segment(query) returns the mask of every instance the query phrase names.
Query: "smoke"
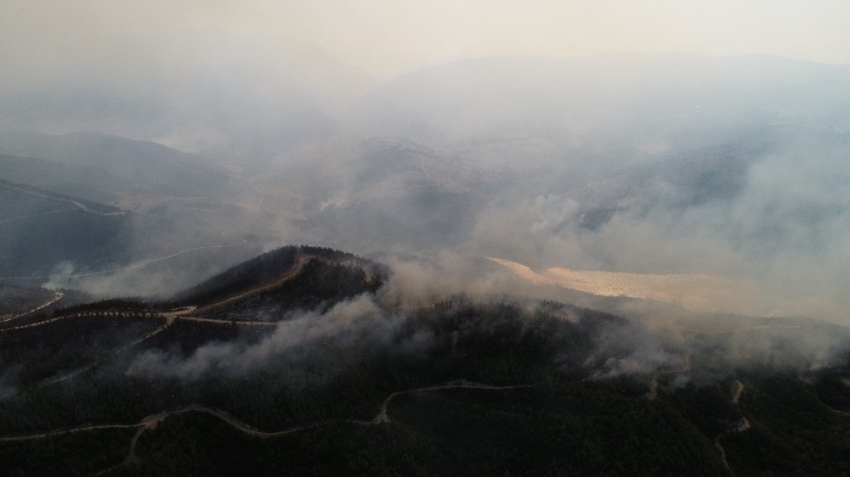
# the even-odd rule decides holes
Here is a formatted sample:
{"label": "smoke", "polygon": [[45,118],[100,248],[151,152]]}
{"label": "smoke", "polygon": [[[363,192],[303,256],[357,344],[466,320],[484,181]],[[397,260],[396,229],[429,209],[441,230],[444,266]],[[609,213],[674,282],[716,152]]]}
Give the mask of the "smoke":
{"label": "smoke", "polygon": [[682,368],[686,364],[687,357],[681,347],[681,343],[675,334],[654,332],[643,326],[638,322],[615,322],[603,324],[593,339],[593,349],[583,364],[592,371],[591,377],[595,379],[614,378],[622,375],[635,376],[648,375],[660,369]]}
{"label": "smoke", "polygon": [[[532,289],[494,265],[445,251],[402,256],[387,255],[386,263],[390,268],[390,275],[384,285],[373,295],[365,294],[338,304],[324,312],[293,312],[283,317],[263,317],[267,319],[283,318],[273,331],[255,343],[235,342],[214,342],[203,345],[188,356],[174,351],[150,350],[138,355],[126,371],[129,376],[167,377],[190,381],[202,379],[214,375],[241,376],[263,368],[279,366],[295,373],[314,365],[330,373],[342,364],[332,356],[355,348],[360,352],[387,350],[404,355],[418,355],[427,350],[434,342],[433,330],[425,326],[398,332],[418,308],[428,308],[457,294],[473,299],[488,300],[494,294],[510,295],[519,299],[519,292]],[[479,326],[496,326],[482,322]]]}
{"label": "smoke", "polygon": [[71,276],[75,274],[74,264],[68,261],[64,261],[57,264],[51,272],[47,281],[41,284],[41,287],[52,290],[56,290],[66,288],[70,288]]}
{"label": "smoke", "polygon": [[[387,346],[399,319],[385,313],[365,294],[354,299],[338,304],[323,314],[313,313],[296,313],[280,322],[272,333],[263,337],[258,343],[248,344],[233,342],[214,342],[203,345],[185,358],[174,353],[157,350],[146,351],[135,358],[126,372],[128,376],[159,377],[175,378],[186,381],[194,381],[214,375],[241,376],[271,366],[292,366],[283,370],[284,374],[290,369],[294,372],[307,366],[333,369],[341,366],[328,351],[341,352],[355,348],[362,351]],[[416,337],[414,341],[421,341],[422,337]]]}
{"label": "smoke", "polygon": [[[847,150],[846,94],[829,87],[846,73],[844,69],[768,58],[714,58],[684,55],[639,56],[615,55],[569,60],[508,58],[462,61],[398,77],[365,95],[329,128],[306,125],[307,131],[285,133],[260,127],[277,114],[251,100],[236,115],[228,105],[240,104],[245,90],[283,98],[271,84],[230,71],[228,64],[263,64],[278,53],[296,65],[306,53],[298,48],[264,47],[259,39],[204,39],[230,53],[222,67],[229,72],[198,97],[175,93],[177,107],[197,112],[196,103],[218,103],[246,131],[209,113],[217,131],[208,137],[229,137],[205,158],[128,141],[96,141],[79,136],[62,141],[37,136],[25,148],[7,136],[2,142],[17,153],[50,154],[55,161],[111,170],[87,184],[88,174],[73,170],[37,185],[89,195],[136,211],[126,231],[115,237],[130,248],[120,267],[178,250],[253,238],[254,248],[283,243],[314,243],[365,254],[387,252],[450,254],[504,258],[540,269],[553,267],[648,274],[698,274],[754,284],[738,300],[741,306],[722,310],[771,316],[800,315],[843,322],[848,299],[840,287],[850,276],[845,256],[849,249],[848,174],[842,164]],[[185,260],[163,273],[129,273],[87,282],[98,293],[162,294],[215,272],[215,266],[186,274]],[[484,290],[493,284],[448,269],[437,281]],[[186,119],[178,116],[162,123],[173,144],[204,152],[183,142]],[[277,73],[303,86],[311,75],[345,70],[306,64],[300,77],[295,68]],[[152,173],[124,175],[157,153]],[[195,77],[181,68],[179,86]],[[325,86],[304,97],[323,97]],[[166,193],[156,181],[167,181],[172,189]],[[161,104],[142,95],[140,103]],[[83,272],[91,264],[74,263]],[[207,170],[214,155],[217,169]]]}
{"label": "smoke", "polygon": [[595,379],[629,376],[643,378],[656,372],[680,370],[678,374],[685,374],[704,383],[726,378],[740,371],[758,369],[802,374],[827,368],[845,366],[850,348],[850,332],[846,327],[803,319],[753,318],[731,315],[695,315],[669,308],[639,309],[632,306],[629,320],[606,322],[599,326],[593,335],[591,352],[583,364]]}
{"label": "smoke", "polygon": [[794,325],[778,326],[762,325],[743,328],[739,331],[722,336],[709,337],[702,343],[694,343],[693,348],[698,350],[703,346],[706,351],[710,350],[718,364],[721,363],[728,368],[761,367],[769,369],[790,370],[798,372],[812,371],[824,368],[844,365],[849,351],[847,330],[839,326],[811,324],[805,325]]}
{"label": "smoke", "polygon": [[444,250],[425,251],[414,254],[388,255],[383,260],[391,270],[391,275],[388,281],[378,292],[378,299],[385,306],[392,308],[412,308],[431,305],[457,294],[480,298],[493,294],[509,294],[531,289],[526,284],[486,261]]}
{"label": "smoke", "polygon": [[[44,162],[3,158],[12,180],[128,210],[125,222],[117,225],[94,216],[85,227],[71,218],[42,236],[62,238],[67,226],[93,230],[47,263],[49,288],[81,288],[97,296],[170,294],[277,244],[308,243],[380,258],[393,272],[374,300],[361,298],[320,314],[291,315],[259,343],[216,343],[203,346],[188,357],[153,350],[139,357],[128,372],[197,380],[218,372],[234,376],[276,360],[295,359],[307,344],[332,338],[349,347],[357,342],[384,343],[398,318],[390,314],[433,305],[455,295],[545,298],[622,313],[638,320],[662,311],[668,331],[615,328],[603,333],[587,365],[603,377],[680,367],[687,349],[705,349],[671,327],[691,310],[771,317],[797,316],[848,324],[846,283],[850,282],[850,174],[845,163],[850,144],[850,98],[846,92],[847,68],[771,58],[719,58],[694,55],[605,55],[567,60],[499,58],[460,61],[399,76],[374,89],[362,73],[320,52],[284,41],[267,44],[257,37],[200,35],[167,58],[142,68],[145,80],[110,76],[102,85],[83,74],[66,81],[60,75],[43,84],[0,89],[0,125],[56,133],[81,128],[163,142],[198,154],[186,154],[154,144],[87,136],[0,138],[0,146],[12,154],[46,156]],[[828,365],[841,347],[823,332],[767,331],[733,333],[712,345],[730,361],[814,367]],[[24,248],[43,222],[61,217],[31,215],[1,236],[6,255],[41,257]],[[102,246],[94,237],[115,237],[82,261],[68,260],[73,249]],[[560,278],[583,278],[590,286],[571,291]],[[517,262],[517,275],[484,257]],[[426,333],[402,346],[418,350],[430,340]],[[40,211],[24,196],[12,209]],[[245,246],[212,250],[214,246],[244,242]],[[613,282],[630,273],[632,282]],[[13,210],[0,220],[22,216]]]}

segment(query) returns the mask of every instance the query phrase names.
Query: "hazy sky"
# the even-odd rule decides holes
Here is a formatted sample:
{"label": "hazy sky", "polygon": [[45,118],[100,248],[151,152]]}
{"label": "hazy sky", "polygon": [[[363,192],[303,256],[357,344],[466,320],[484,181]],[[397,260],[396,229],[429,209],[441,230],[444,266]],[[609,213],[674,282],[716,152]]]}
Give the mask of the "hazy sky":
{"label": "hazy sky", "polygon": [[505,54],[526,54],[565,57],[613,51],[685,51],[720,55],[762,53],[834,63],[850,63],[850,2],[843,0],[718,0],[710,2],[691,0],[426,0],[281,0],[226,1],[222,0],[0,0],[0,56],[4,63],[0,87],[65,73],[81,68],[105,68],[108,61],[110,74],[133,74],[135,66],[142,64],[169,68],[180,62],[181,46],[198,34],[233,33],[288,39],[318,47],[382,79],[423,66],[459,58]]}

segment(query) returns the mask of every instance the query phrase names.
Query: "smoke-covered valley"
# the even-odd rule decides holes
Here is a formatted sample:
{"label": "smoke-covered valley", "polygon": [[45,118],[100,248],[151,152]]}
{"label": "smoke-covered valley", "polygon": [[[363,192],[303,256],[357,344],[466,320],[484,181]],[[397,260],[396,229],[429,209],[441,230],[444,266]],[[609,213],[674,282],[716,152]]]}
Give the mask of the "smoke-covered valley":
{"label": "smoke-covered valley", "polygon": [[[289,243],[318,243],[362,254],[442,251],[508,260],[540,269],[556,268],[644,274],[704,275],[747,285],[741,297],[726,297],[724,311],[777,316],[806,316],[842,322],[845,305],[847,205],[847,93],[837,86],[848,78],[847,68],[766,57],[717,57],[682,55],[604,55],[568,60],[501,58],[461,61],[410,73],[376,87],[340,110],[316,101],[310,114],[323,116],[328,127],[301,132],[305,118],[299,109],[279,104],[271,116],[224,89],[205,101],[211,109],[224,102],[242,110],[205,113],[209,120],[151,118],[151,122],[170,129],[154,135],[132,127],[137,114],[120,115],[87,103],[97,124],[63,119],[51,97],[39,98],[40,115],[53,116],[37,128],[47,132],[80,130],[60,136],[8,131],[1,135],[3,180],[101,204],[123,212],[113,217],[85,217],[98,223],[83,226],[106,242],[96,261],[78,254],[62,241],[81,232],[50,230],[66,215],[86,212],[6,185],[2,192],[13,195],[4,211],[4,277],[53,276],[57,278],[123,268],[193,248],[235,245],[215,252],[215,264],[185,273],[187,259],[206,260],[204,253],[133,269],[130,277],[103,275],[81,285],[101,295],[164,295],[269,247]],[[216,145],[185,145],[198,153],[188,154],[155,143],[183,134],[181,128],[205,128],[218,117],[252,117],[235,128],[222,124],[198,137],[217,136],[228,146],[206,155]],[[238,71],[241,91],[259,92],[262,81],[271,97],[301,93],[291,83],[236,66],[211,75],[224,85]],[[363,84],[341,66],[306,71],[283,51],[276,68],[289,74],[326,75],[312,85],[312,98],[320,85]],[[195,110],[191,98],[160,90],[150,91],[175,109]],[[142,142],[88,131],[116,131],[123,127]],[[37,235],[46,233],[65,256],[48,251]],[[148,102],[130,93],[103,92],[114,98]],[[262,65],[265,57],[239,59]],[[8,122],[15,122],[14,110],[5,109]],[[37,124],[18,121],[16,129]]]}
{"label": "smoke-covered valley", "polygon": [[[204,442],[201,474],[234,475],[220,445],[229,439],[259,462],[273,454],[306,475],[351,470],[359,458],[394,474],[420,467],[423,475],[457,475],[497,461],[516,474],[542,475],[558,466],[578,475],[673,475],[698,466],[708,476],[739,470],[820,475],[850,469],[841,454],[850,406],[850,297],[850,168],[850,67],[763,55],[601,54],[561,59],[515,55],[456,60],[380,79],[311,45],[231,33],[180,36],[173,49],[106,47],[99,62],[60,66],[41,76],[0,75],[0,236],[0,455],[36,453],[55,429],[66,429],[61,440],[92,431],[111,443],[107,457],[82,458],[84,473],[168,473],[167,461],[185,451],[181,435]],[[811,456],[795,432],[822,446],[833,468],[756,459],[772,453]],[[300,446],[311,466],[346,448],[356,458],[312,468],[283,451],[282,442]],[[621,436],[653,433],[659,437],[623,443],[636,461],[609,459]],[[470,435],[498,434],[501,444],[479,450]],[[403,455],[411,460],[375,462],[375,455]],[[653,471],[647,461],[678,448]],[[355,427],[363,447],[349,443],[347,427]],[[469,425],[460,438],[451,433],[455,421]],[[546,448],[531,456],[513,450]],[[304,434],[322,442],[297,441]]]}

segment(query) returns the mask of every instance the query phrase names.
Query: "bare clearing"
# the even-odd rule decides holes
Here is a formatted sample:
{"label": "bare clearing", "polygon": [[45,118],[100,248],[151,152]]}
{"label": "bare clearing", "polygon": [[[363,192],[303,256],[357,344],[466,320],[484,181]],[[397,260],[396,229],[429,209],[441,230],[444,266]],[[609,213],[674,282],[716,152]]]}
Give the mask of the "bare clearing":
{"label": "bare clearing", "polygon": [[589,270],[576,270],[554,267],[538,272],[525,265],[505,259],[485,257],[490,260],[505,267],[526,281],[536,284],[548,284],[601,296],[624,297],[657,301],[676,305],[692,311],[703,312],[722,312],[755,315],[767,315],[775,312],[774,304],[768,302],[755,284],[741,279],[699,274],[646,274]]}

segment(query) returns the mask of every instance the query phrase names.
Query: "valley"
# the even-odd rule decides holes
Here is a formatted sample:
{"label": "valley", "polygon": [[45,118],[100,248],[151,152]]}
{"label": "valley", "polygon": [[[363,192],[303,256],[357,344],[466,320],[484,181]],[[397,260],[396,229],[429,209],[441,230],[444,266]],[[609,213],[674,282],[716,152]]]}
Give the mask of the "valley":
{"label": "valley", "polygon": [[[161,5],[130,1],[131,5],[88,2],[52,8],[21,2],[0,19],[0,234],[0,475],[217,476],[339,475],[484,476],[850,476],[850,294],[850,172],[850,66],[840,62],[841,25],[824,24],[821,44],[801,22],[820,9],[787,5],[769,12],[726,5],[667,9],[616,5],[478,6],[354,5]],[[681,16],[677,22],[644,22],[640,14]],[[794,34],[747,45],[746,35]],[[663,41],[689,48],[703,53],[670,52]],[[777,28],[790,15],[798,28]],[[671,31],[695,40],[677,44]],[[607,52],[618,43],[634,53]],[[696,19],[720,28],[700,29]]]}

